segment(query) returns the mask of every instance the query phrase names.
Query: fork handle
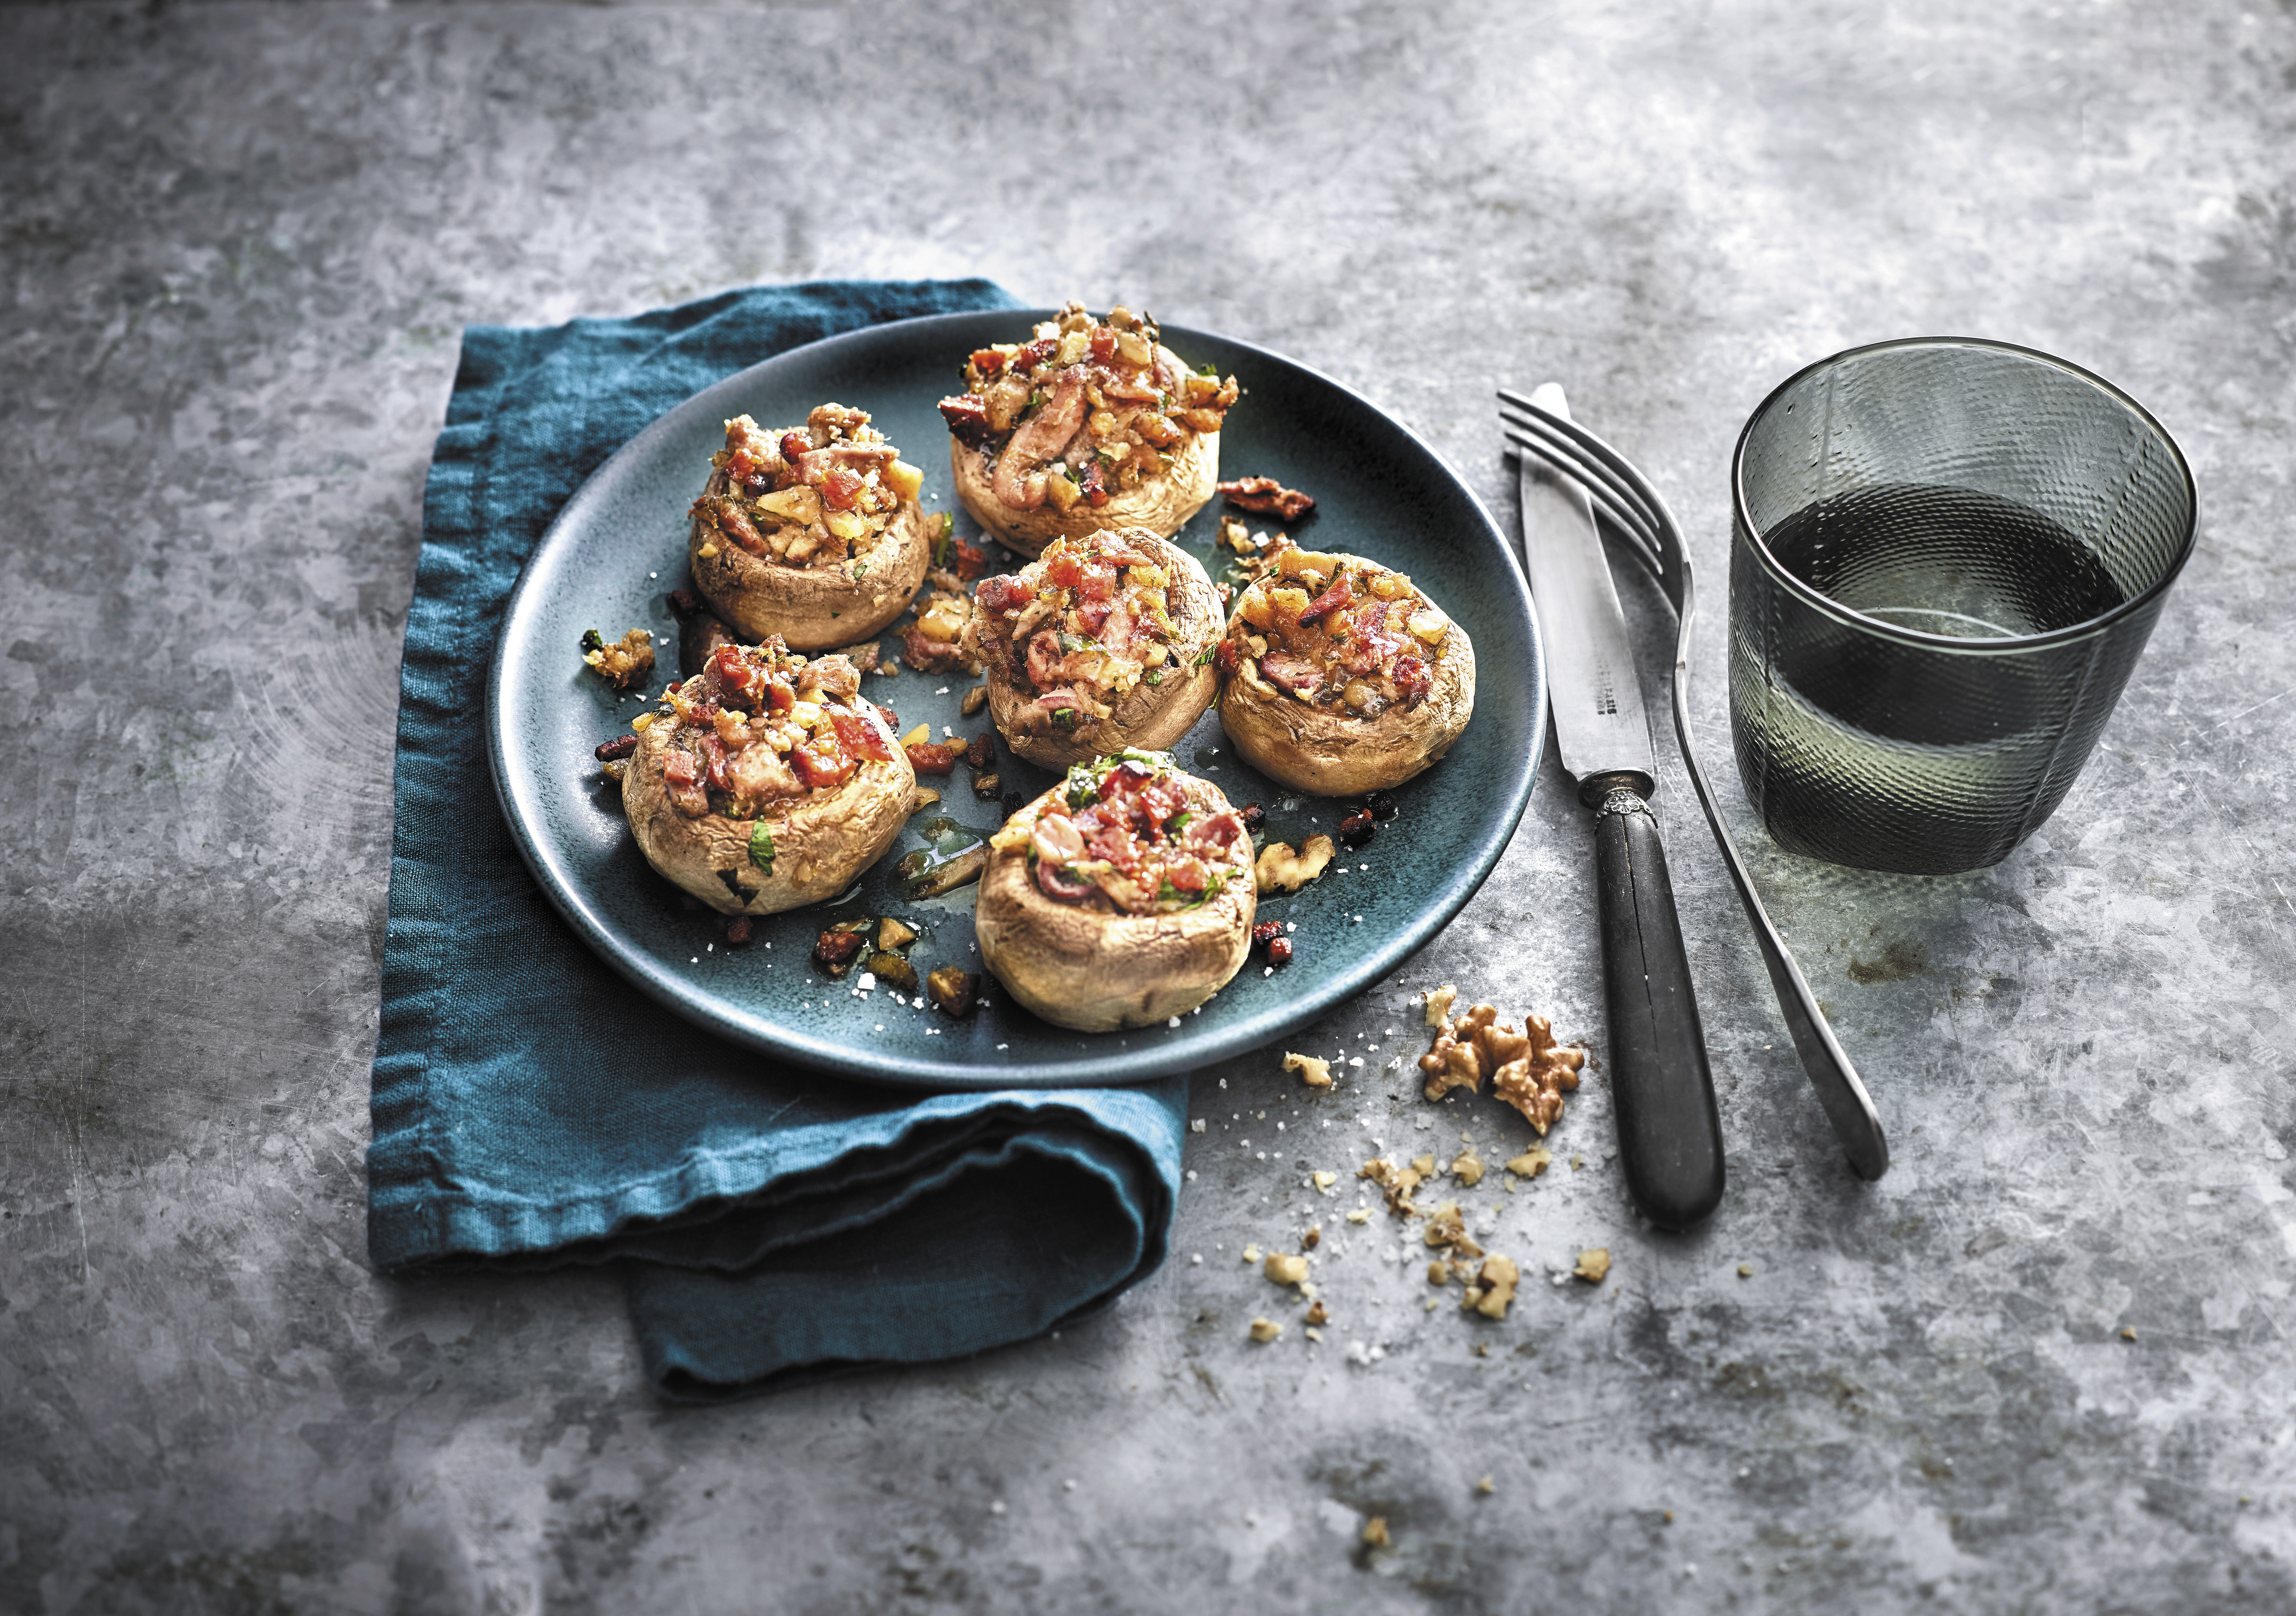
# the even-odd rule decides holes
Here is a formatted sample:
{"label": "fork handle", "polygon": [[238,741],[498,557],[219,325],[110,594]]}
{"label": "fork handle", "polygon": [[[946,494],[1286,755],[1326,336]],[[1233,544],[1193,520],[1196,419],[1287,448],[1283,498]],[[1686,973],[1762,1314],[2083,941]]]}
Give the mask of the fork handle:
{"label": "fork handle", "polygon": [[1610,1079],[1628,1187],[1636,1206],[1652,1223],[1668,1230],[1687,1229],[1705,1218],[1719,1202],[1725,1188],[1723,1146],[1707,1050],[1659,829],[1640,781],[1616,774],[1585,782],[1584,795],[1597,799],[1597,868],[1610,1033]]}

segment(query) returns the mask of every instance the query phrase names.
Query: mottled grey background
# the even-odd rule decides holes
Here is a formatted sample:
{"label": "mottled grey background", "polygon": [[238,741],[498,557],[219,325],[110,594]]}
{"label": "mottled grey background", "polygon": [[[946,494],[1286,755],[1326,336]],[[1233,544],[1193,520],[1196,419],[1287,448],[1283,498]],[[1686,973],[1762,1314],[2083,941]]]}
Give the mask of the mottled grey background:
{"label": "mottled grey background", "polygon": [[[2287,639],[2296,295],[2296,13],[2286,0],[1755,0],[1196,7],[897,2],[875,6],[13,6],[0,12],[0,712],[18,739],[0,798],[0,1608],[12,1612],[1783,1611],[2282,1611],[2296,1604],[2290,969],[2296,656]],[[1557,1130],[1558,1168],[1517,1194],[1473,1194],[1532,1281],[1502,1325],[1433,1313],[1384,1219],[1352,1230],[1300,1174],[1476,1130],[1488,1155],[1523,1137],[1489,1110],[1431,1126],[1385,1059],[1416,1050],[1406,997],[1447,979],[1603,1045],[1587,824],[1551,765],[1499,874],[1426,956],[1305,1041],[1374,1051],[1329,1099],[1305,1101],[1267,1054],[1201,1075],[1177,1262],[1088,1328],[951,1367],[853,1379],[716,1411],[665,1410],[645,1393],[611,1274],[388,1284],[365,1264],[363,1157],[389,844],[391,722],[424,472],[464,324],[631,311],[751,281],[981,273],[1031,300],[1123,299],[1283,350],[1347,381],[1428,435],[1511,521],[1490,389],[1554,376],[1674,502],[1710,589],[1695,660],[1700,725],[1762,882],[1890,1126],[1897,1165],[1869,1187],[1840,1165],[1678,774],[1661,800],[1720,1080],[1734,1185],[1704,1232],[1655,1238],[1624,1207],[1598,1079]],[[1998,869],[1953,880],[1884,880],[1777,855],[1744,816],[1724,746],[1720,602],[1728,447],[1751,406],[1800,364],[1858,340],[1944,331],[2052,349],[2126,385],[2182,439],[2204,491],[2201,544],[2094,765],[2052,823]],[[1277,1298],[1236,1254],[1322,1218],[1332,1341],[1249,1347],[1243,1326]],[[1597,1243],[1617,1258],[1600,1290],[1547,1276]]]}

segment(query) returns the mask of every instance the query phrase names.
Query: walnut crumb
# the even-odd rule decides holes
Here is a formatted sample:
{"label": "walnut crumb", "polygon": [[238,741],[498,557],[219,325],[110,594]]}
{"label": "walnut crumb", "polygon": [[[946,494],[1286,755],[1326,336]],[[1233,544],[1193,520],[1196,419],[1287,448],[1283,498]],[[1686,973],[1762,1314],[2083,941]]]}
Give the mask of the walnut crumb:
{"label": "walnut crumb", "polygon": [[1399,1168],[1383,1157],[1372,1159],[1358,1169],[1357,1177],[1371,1180],[1382,1187],[1389,1208],[1401,1216],[1415,1216],[1418,1210],[1409,1199],[1410,1193],[1424,1181],[1425,1174],[1414,1168]]}
{"label": "walnut crumb", "polygon": [[1369,1223],[1371,1214],[1368,1208],[1357,1208],[1346,1213],[1346,1219],[1349,1223],[1360,1226]]}
{"label": "walnut crumb", "polygon": [[1462,1152],[1454,1161],[1450,1171],[1463,1187],[1472,1187],[1479,1184],[1484,1174],[1484,1165],[1471,1148]]}
{"label": "walnut crumb", "polygon": [[1427,1281],[1431,1285],[1447,1285],[1452,1276],[1452,1271],[1447,1262],[1439,1259],[1430,1262],[1427,1268]]}
{"label": "walnut crumb", "polygon": [[1482,1316],[1496,1320],[1504,1318],[1519,1286],[1521,1273],[1517,1264],[1503,1255],[1492,1254],[1484,1260],[1478,1274],[1475,1286],[1469,1290],[1465,1304]]}
{"label": "walnut crumb", "polygon": [[1305,1323],[1311,1326],[1320,1326],[1329,1322],[1329,1316],[1323,1300],[1317,1300],[1312,1303],[1305,1317]]}
{"label": "walnut crumb", "polygon": [[1306,1086],[1312,1088],[1330,1088],[1332,1085],[1329,1061],[1287,1051],[1283,1059],[1283,1070],[1300,1073]]}
{"label": "walnut crumb", "polygon": [[1387,1523],[1383,1516],[1372,1516],[1365,1522],[1361,1535],[1363,1542],[1369,1547],[1387,1547],[1390,1540]]}
{"label": "walnut crumb", "polygon": [[1423,1179],[1432,1176],[1434,1172],[1434,1159],[1431,1153],[1414,1158],[1411,1162],[1412,1169],[1421,1175]]}
{"label": "walnut crumb", "polygon": [[1546,1171],[1553,1160],[1543,1146],[1535,1145],[1522,1154],[1505,1163],[1505,1170],[1523,1178],[1535,1178]]}
{"label": "walnut crumb", "polygon": [[1449,1248],[1454,1261],[1482,1256],[1482,1249],[1468,1235],[1458,1203],[1449,1202],[1428,1214],[1423,1237],[1426,1246],[1436,1248]]}
{"label": "walnut crumb", "polygon": [[1611,1266],[1611,1254],[1607,1248],[1594,1248],[1579,1251],[1576,1266],[1572,1271],[1574,1276],[1589,1283],[1599,1284],[1607,1276]]}
{"label": "walnut crumb", "polygon": [[1313,1251],[1319,1245],[1321,1238],[1321,1228],[1319,1225],[1310,1226],[1301,1236],[1300,1244],[1303,1251]]}
{"label": "walnut crumb", "polygon": [[584,661],[619,689],[626,690],[650,676],[656,663],[650,631],[638,628],[627,631],[619,643],[608,644],[594,633],[585,636]]}
{"label": "walnut crumb", "polygon": [[1270,1253],[1265,1259],[1263,1273],[1270,1282],[1281,1285],[1302,1285],[1308,1278],[1308,1266],[1305,1257],[1289,1253]]}
{"label": "walnut crumb", "polygon": [[1314,1188],[1320,1194],[1330,1194],[1338,1180],[1338,1173],[1327,1170],[1317,1170],[1311,1173],[1310,1181]]}
{"label": "walnut crumb", "polygon": [[1294,891],[1319,877],[1333,858],[1336,846],[1330,836],[1320,834],[1308,837],[1301,848],[1295,849],[1288,843],[1271,841],[1264,848],[1254,867],[1257,891],[1263,895],[1275,891]]}
{"label": "walnut crumb", "polygon": [[1743,1279],[1751,1277],[1754,1273],[1754,1267],[1750,1263],[1740,1263],[1736,1270],[1738,1276]]}
{"label": "walnut crumb", "polygon": [[1248,1265],[1254,1265],[1261,1261],[1262,1254],[1258,1245],[1254,1243],[1245,1245],[1241,1255],[1242,1262]]}
{"label": "walnut crumb", "polygon": [[1283,1327],[1281,1324],[1263,1317],[1253,1318],[1249,1327],[1249,1336],[1252,1341],[1262,1344],[1271,1343],[1281,1336]]}
{"label": "walnut crumb", "polygon": [[1474,1490],[1480,1495],[1489,1496],[1495,1494],[1496,1490],[1495,1478],[1487,1474],[1476,1482]]}
{"label": "walnut crumb", "polygon": [[1425,1024],[1431,1027],[1441,1027],[1449,1019],[1450,1010],[1456,997],[1457,990],[1455,985],[1447,984],[1430,992],[1427,997],[1425,1011]]}
{"label": "walnut crumb", "polygon": [[2120,1339],[2132,1342],[2137,1339],[2137,1335],[2133,1326],[2123,1326],[2120,1332]]}

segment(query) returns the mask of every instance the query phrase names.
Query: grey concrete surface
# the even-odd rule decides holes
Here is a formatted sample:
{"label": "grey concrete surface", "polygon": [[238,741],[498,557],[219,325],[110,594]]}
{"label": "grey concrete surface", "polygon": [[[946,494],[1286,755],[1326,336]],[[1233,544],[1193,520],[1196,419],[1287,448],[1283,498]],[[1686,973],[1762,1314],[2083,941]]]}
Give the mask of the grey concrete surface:
{"label": "grey concrete surface", "polygon": [[[11,1612],[1744,1611],[2283,1612],[2296,1607],[2296,1216],[2289,608],[2296,282],[2296,10],[2284,0],[1844,0],[1234,7],[890,2],[874,7],[20,5],[0,10],[0,710],[17,742],[0,786],[0,1609]],[[1385,1215],[1349,1226],[1300,1172],[1475,1134],[1488,1158],[1526,1136],[1494,1112],[1426,1108],[1385,1061],[1417,1049],[1407,997],[1445,980],[1603,1045],[1587,824],[1551,766],[1500,872],[1422,959],[1302,1042],[1370,1052],[1328,1098],[1305,1097],[1267,1054],[1201,1074],[1176,1262],[1089,1327],[968,1363],[844,1381],[710,1412],[664,1409],[646,1395],[610,1274],[390,1284],[365,1265],[363,1158],[389,845],[391,721],[425,467],[466,321],[548,323],[783,278],[978,274],[1034,300],[1129,298],[1332,372],[1427,434],[1511,520],[1489,392],[1554,375],[1670,496],[1710,586],[1695,660],[1698,721],[1760,879],[1890,1126],[1896,1166],[1860,1186],[1833,1151],[1678,773],[1660,799],[1718,1068],[1734,1183],[1711,1226],[1681,1239],[1641,1229],[1622,1200],[1601,1081],[1581,1090],[1538,1182],[1470,1194],[1531,1280],[1501,1325],[1439,1309]],[[2204,491],[2201,543],[2092,767],[2051,823],[1999,868],[1952,880],[1887,880],[1778,854],[1742,809],[1726,755],[1720,612],[1727,450],[1751,405],[1800,363],[1857,341],[1929,331],[1992,335],[2059,352],[2126,385],[2180,435]],[[1332,1341],[1245,1341],[1274,1293],[1237,1256],[1320,1219]],[[1552,1276],[1596,1244],[1617,1263],[1600,1288]]]}

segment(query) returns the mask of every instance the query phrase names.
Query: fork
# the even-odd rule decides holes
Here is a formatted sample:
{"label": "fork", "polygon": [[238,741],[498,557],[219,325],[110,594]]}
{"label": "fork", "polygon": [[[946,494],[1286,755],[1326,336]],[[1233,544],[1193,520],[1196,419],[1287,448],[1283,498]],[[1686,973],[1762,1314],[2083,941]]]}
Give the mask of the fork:
{"label": "fork", "polygon": [[1695,605],[1693,577],[1678,527],[1662,498],[1633,463],[1600,437],[1504,388],[1498,391],[1505,435],[1513,452],[1536,457],[1583,488],[1599,517],[1659,585],[1675,611],[1678,625],[1671,682],[1674,723],[1680,755],[1750,920],[1799,1056],[1852,1168],[1863,1179],[1877,1179],[1888,1167],[1889,1151],[1873,1101],[1820,1010],[1810,988],[1757,894],[1750,873],[1720,814],[1715,794],[1697,756],[1687,710],[1688,656]]}

